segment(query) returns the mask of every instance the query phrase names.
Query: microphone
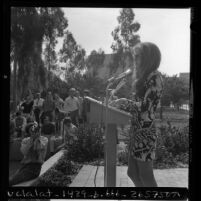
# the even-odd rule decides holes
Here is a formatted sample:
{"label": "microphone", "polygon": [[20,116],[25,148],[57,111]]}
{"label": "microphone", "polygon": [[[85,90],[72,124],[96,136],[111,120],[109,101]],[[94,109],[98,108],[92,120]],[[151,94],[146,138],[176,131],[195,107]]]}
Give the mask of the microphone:
{"label": "microphone", "polygon": [[120,74],[116,77],[114,77],[114,76],[108,79],[108,82],[118,81],[118,80],[123,78],[131,74],[132,72],[132,71],[130,68],[128,69],[124,72]]}

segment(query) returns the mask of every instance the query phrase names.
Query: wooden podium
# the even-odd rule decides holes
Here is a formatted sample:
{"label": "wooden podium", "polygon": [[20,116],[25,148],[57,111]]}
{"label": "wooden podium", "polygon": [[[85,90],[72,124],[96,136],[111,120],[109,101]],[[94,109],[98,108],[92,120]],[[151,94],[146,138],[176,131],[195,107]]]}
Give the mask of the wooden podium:
{"label": "wooden podium", "polygon": [[104,176],[104,187],[116,187],[116,157],[117,149],[116,151],[117,143],[117,125],[127,125],[129,124],[129,120],[131,116],[130,114],[123,111],[121,111],[113,107],[108,106],[108,109],[105,105],[98,101],[89,97],[86,97],[86,98],[88,102],[87,121],[89,123],[102,123],[106,126],[105,133],[105,156],[104,161],[105,159]]}

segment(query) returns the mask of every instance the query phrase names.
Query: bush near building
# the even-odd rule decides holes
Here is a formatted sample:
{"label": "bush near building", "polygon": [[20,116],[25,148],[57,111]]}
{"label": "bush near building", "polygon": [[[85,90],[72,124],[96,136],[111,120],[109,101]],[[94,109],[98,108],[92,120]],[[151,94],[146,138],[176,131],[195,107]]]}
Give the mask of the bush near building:
{"label": "bush near building", "polygon": [[55,165],[54,167],[53,167],[49,170],[41,177],[40,176],[38,183],[37,181],[37,186],[40,187],[44,187],[48,186],[49,187],[68,187],[72,182],[72,180],[76,175],[79,171],[82,166],[81,165],[69,160],[67,156],[67,152],[64,153],[64,154]]}

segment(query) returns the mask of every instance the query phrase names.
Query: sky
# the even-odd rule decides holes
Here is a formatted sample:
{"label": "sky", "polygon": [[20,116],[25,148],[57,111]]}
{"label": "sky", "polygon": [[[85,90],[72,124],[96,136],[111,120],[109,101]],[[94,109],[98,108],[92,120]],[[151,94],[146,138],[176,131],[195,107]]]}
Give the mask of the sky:
{"label": "sky", "polygon": [[[156,44],[161,51],[162,57],[161,64],[159,69],[161,72],[171,76],[178,74],[181,72],[190,72],[190,9],[142,9],[138,8],[133,10],[135,14],[135,21],[137,21],[142,25],[138,32],[142,42],[152,42]],[[93,50],[103,49],[106,54],[112,53],[111,45],[113,41],[111,33],[118,24],[117,19],[120,13],[120,8],[62,8],[68,21],[69,25],[67,29],[72,32],[74,37],[78,44],[82,46],[86,51],[87,55]],[[62,39],[60,39],[58,44],[57,49],[61,48],[62,43]]]}

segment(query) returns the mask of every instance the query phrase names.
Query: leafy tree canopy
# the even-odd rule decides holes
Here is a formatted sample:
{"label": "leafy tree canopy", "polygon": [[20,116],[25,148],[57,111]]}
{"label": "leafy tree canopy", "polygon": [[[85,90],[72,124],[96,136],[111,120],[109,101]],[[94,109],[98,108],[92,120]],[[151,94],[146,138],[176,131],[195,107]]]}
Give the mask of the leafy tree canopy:
{"label": "leafy tree canopy", "polygon": [[[68,27],[68,22],[64,15],[63,11],[59,8],[55,7],[12,7],[11,10],[11,55],[11,62],[14,62],[15,73],[14,77],[17,77],[17,83],[19,92],[25,91],[29,86],[30,80],[29,81],[30,75],[34,77],[32,81],[36,83],[45,87],[46,83],[46,74],[44,68],[44,64],[41,57],[42,53],[42,45],[44,40],[48,40],[50,45],[49,47],[52,52],[53,58],[55,57],[53,50],[57,41],[57,37],[63,36],[63,31]],[[17,84],[15,82],[14,86]]]}
{"label": "leafy tree canopy", "polygon": [[67,67],[66,71],[67,75],[66,80],[68,79],[68,76],[70,76],[75,73],[83,70],[85,66],[85,59],[86,51],[79,45],[77,43],[73,35],[70,31],[66,31],[64,37],[63,45],[62,48],[59,53],[60,55],[60,61],[63,62],[67,63]]}
{"label": "leafy tree canopy", "polygon": [[91,51],[91,52],[86,61],[86,65],[88,70],[91,70],[92,68],[92,74],[93,76],[97,76],[97,71],[100,66],[101,68],[104,62],[105,56],[105,55],[104,51],[101,49],[100,48],[97,52],[96,50]]}
{"label": "leafy tree canopy", "polygon": [[119,66],[120,67],[121,67],[123,72],[125,70],[127,63],[126,65],[126,60],[129,59],[131,64],[132,58],[130,51],[130,48],[135,46],[139,41],[140,43],[140,36],[136,33],[140,28],[140,24],[134,20],[135,16],[134,12],[133,12],[132,8],[124,8],[120,10],[120,14],[117,18],[117,20],[119,24],[114,30],[112,34],[114,41],[111,47],[115,55],[113,61],[110,65],[110,69],[111,73],[115,72]]}
{"label": "leafy tree canopy", "polygon": [[167,106],[169,106],[171,102],[175,105],[179,106],[183,103],[189,99],[189,86],[181,79],[175,75],[170,77],[171,76],[163,75],[164,84],[164,88],[163,95],[161,100],[161,104]]}

